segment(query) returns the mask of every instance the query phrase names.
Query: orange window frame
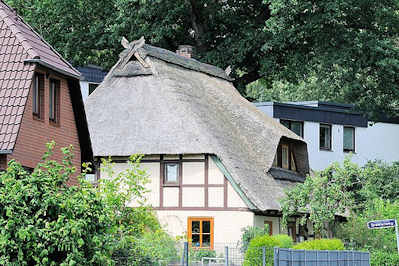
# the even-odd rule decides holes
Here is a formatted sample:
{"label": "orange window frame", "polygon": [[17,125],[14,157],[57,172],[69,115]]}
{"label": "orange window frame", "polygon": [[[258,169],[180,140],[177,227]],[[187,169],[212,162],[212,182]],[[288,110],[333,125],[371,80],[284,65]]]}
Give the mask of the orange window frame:
{"label": "orange window frame", "polygon": [[203,247],[203,243],[202,240],[203,236],[202,223],[204,221],[208,221],[210,222],[210,249],[212,249],[213,251],[214,245],[214,218],[212,217],[188,217],[188,224],[187,228],[188,240],[191,247],[192,239],[192,222],[195,221],[199,221],[200,223],[200,234],[199,232],[200,238],[200,247],[192,247],[195,248],[200,248],[208,249],[209,247]]}

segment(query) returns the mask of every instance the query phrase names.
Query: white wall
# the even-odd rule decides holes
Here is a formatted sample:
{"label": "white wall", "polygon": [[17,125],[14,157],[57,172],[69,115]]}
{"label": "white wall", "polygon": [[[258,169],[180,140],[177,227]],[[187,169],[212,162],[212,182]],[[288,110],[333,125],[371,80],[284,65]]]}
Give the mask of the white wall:
{"label": "white wall", "polygon": [[80,81],[80,87],[83,101],[84,103],[89,95],[89,83],[86,81]]}
{"label": "white wall", "polygon": [[[399,125],[386,123],[377,123],[373,125],[369,125],[367,128],[361,127],[355,127],[355,152],[352,157],[352,161],[360,165],[364,165],[367,161],[376,159],[385,161],[389,163],[395,161],[399,161]],[[319,150],[319,123],[304,121],[304,138],[308,145],[308,151],[310,167],[314,170],[321,170],[325,168],[335,161],[342,162],[349,153],[343,151],[343,125],[332,125],[332,151]]]}
{"label": "white wall", "polygon": [[265,221],[271,221],[272,223],[272,235],[276,235],[282,233],[280,230],[281,230],[280,225],[280,219],[279,217],[275,217],[263,216],[255,215],[254,220],[254,226],[261,228],[264,228]]}
{"label": "white wall", "polygon": [[249,211],[174,211],[158,210],[156,212],[160,222],[164,229],[172,236],[187,236],[187,231],[188,217],[214,217],[214,245],[216,249],[219,247],[223,249],[223,244],[230,243],[236,243],[240,241],[242,232],[241,229],[248,226],[253,226],[254,222],[254,213]]}

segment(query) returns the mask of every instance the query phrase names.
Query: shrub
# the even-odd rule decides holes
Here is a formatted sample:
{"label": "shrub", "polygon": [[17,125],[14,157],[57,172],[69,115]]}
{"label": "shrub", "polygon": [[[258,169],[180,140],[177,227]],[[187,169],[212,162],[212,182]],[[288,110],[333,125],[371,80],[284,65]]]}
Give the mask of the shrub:
{"label": "shrub", "polygon": [[128,169],[116,175],[110,175],[108,179],[101,179],[96,188],[82,179],[79,186],[70,187],[66,186],[66,181],[73,176],[78,175],[72,163],[72,148],[62,148],[64,156],[62,163],[51,160],[51,156],[56,143],[48,143],[48,150],[45,154],[42,161],[31,173],[25,170],[22,165],[11,160],[6,171],[0,173],[0,265],[113,265],[112,254],[126,250],[132,238],[139,238],[147,231],[151,231],[160,226],[150,210],[144,206],[132,209],[127,207],[127,203],[131,200],[140,200],[145,190],[146,174],[139,167],[140,156],[131,157]]}
{"label": "shrub", "polygon": [[276,235],[274,236],[264,235],[262,236],[258,236],[252,239],[249,244],[247,252],[245,254],[244,266],[251,266],[262,265],[262,248],[265,247],[266,249],[266,261],[267,265],[272,265],[273,261],[273,255],[274,253],[273,248],[276,247],[291,248],[293,244],[292,240],[289,236],[285,235]]}
{"label": "shrub", "polygon": [[299,243],[294,246],[293,245],[293,249],[312,250],[344,250],[344,246],[343,242],[339,239],[317,239],[315,240],[310,240]]}
{"label": "shrub", "polygon": [[293,246],[293,241],[291,237],[287,235],[283,234],[278,234],[280,235],[274,235],[271,237],[275,239],[279,242],[278,247],[285,248],[292,248]]}
{"label": "shrub", "polygon": [[215,258],[217,256],[215,251],[214,250],[206,249],[200,249],[190,248],[189,258],[191,262],[199,262],[205,257]]}
{"label": "shrub", "polygon": [[370,253],[370,260],[371,266],[386,266],[399,265],[399,254],[395,252],[375,251]]}
{"label": "shrub", "polygon": [[264,228],[263,229],[255,226],[248,226],[242,229],[241,231],[243,232],[241,237],[242,241],[242,251],[244,254],[247,250],[249,244],[252,239],[258,236],[269,235],[270,229],[268,224],[265,224]]}

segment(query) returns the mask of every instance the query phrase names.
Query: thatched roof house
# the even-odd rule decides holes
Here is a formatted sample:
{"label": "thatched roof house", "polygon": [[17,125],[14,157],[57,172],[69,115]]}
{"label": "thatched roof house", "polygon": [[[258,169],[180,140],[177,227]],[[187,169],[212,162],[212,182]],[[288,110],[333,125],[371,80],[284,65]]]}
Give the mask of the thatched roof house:
{"label": "thatched roof house", "polygon": [[[309,169],[306,143],[298,136],[263,113],[239,94],[232,84],[232,80],[222,69],[182,56],[170,51],[148,45],[142,39],[131,43],[124,42],[125,49],[120,55],[120,59],[110,71],[101,85],[88,97],[86,107],[94,155],[98,157],[122,157],[137,153],[148,155],[197,154],[208,154],[221,161],[216,163],[224,174],[241,191],[249,209],[261,212],[280,209],[279,200],[283,195],[283,190],[288,186],[302,180]],[[290,143],[296,158],[296,172],[271,167],[281,140]]]}

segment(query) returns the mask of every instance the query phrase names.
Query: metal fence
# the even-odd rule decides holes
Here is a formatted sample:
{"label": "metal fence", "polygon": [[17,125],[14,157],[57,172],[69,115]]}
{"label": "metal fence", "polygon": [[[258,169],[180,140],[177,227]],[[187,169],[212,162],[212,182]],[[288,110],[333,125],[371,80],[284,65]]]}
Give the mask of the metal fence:
{"label": "metal fence", "polygon": [[274,248],[274,266],[370,266],[370,255],[368,252],[350,251],[331,251],[309,250],[298,250],[279,248]]}
{"label": "metal fence", "polygon": [[173,254],[169,254],[162,259],[144,257],[139,254],[124,253],[114,254],[114,261],[117,266],[137,265],[144,266],[227,266],[239,266],[243,265],[248,266],[370,266],[370,255],[368,252],[348,251],[333,251],[299,250],[266,247],[252,248],[246,252],[240,243],[214,243],[212,249],[203,249],[192,247],[186,242],[179,242],[173,250]]}

